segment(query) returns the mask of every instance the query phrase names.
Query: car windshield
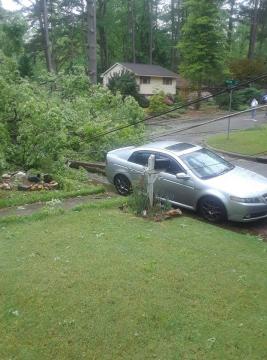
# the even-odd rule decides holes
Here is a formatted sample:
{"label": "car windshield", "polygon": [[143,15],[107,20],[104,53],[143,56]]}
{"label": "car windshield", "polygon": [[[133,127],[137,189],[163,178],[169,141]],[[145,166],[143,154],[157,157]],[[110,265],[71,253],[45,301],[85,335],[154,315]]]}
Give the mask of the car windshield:
{"label": "car windshield", "polygon": [[197,151],[186,154],[181,156],[181,158],[195,175],[202,179],[207,179],[221,175],[233,169],[235,166],[228,162],[216,154],[206,149],[202,149]]}

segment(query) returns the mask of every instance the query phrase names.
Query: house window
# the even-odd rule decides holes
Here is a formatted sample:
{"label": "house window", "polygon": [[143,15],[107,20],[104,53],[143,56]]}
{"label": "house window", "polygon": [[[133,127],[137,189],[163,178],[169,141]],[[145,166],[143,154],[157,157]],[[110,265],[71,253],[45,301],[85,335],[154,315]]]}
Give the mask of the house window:
{"label": "house window", "polygon": [[163,84],[166,85],[172,85],[172,79],[170,78],[163,78]]}
{"label": "house window", "polygon": [[142,77],[140,77],[140,84],[150,84],[150,77],[144,76]]}

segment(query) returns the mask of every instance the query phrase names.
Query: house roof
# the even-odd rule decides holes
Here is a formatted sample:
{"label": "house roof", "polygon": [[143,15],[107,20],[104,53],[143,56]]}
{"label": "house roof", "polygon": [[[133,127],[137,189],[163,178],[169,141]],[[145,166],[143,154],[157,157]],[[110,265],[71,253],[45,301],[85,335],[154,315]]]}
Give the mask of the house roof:
{"label": "house roof", "polygon": [[158,65],[143,64],[135,63],[120,62],[115,64],[112,67],[105,71],[102,75],[102,77],[108,72],[115,66],[119,64],[123,66],[127,69],[134,73],[135,75],[140,76],[147,76],[164,77],[177,78],[178,76],[177,74],[173,72]]}

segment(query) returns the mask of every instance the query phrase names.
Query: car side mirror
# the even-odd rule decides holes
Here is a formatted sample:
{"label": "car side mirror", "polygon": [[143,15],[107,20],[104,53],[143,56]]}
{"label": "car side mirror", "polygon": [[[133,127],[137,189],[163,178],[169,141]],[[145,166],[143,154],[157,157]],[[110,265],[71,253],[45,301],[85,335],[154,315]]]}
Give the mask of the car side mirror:
{"label": "car side mirror", "polygon": [[191,177],[187,174],[182,172],[183,173],[178,173],[176,174],[176,178],[182,180],[189,180],[190,178]]}

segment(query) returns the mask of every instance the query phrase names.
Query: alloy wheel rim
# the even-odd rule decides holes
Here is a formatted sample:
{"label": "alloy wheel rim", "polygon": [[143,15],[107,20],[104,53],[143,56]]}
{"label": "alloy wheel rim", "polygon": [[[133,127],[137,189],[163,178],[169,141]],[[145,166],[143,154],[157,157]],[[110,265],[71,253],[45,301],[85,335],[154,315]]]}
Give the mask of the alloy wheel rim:
{"label": "alloy wheel rim", "polygon": [[119,177],[117,178],[116,179],[116,187],[119,193],[122,194],[127,194],[129,191],[129,187],[127,183],[127,181],[120,177]]}
{"label": "alloy wheel rim", "polygon": [[205,217],[209,220],[215,221],[216,220],[222,217],[222,210],[220,206],[215,203],[214,201],[207,200],[203,203],[202,207],[204,214]]}

